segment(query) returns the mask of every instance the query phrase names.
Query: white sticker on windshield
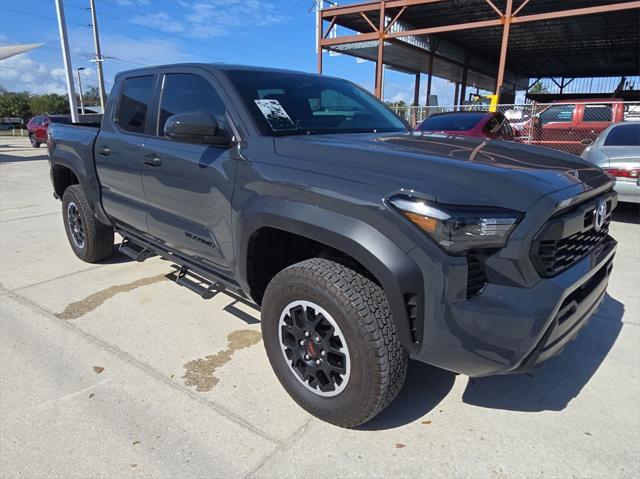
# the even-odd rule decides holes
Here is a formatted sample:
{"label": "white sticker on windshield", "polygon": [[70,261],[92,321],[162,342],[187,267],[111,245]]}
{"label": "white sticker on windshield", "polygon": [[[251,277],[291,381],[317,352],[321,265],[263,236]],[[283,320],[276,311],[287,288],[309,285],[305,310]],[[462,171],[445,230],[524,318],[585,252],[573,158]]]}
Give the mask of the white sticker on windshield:
{"label": "white sticker on windshield", "polygon": [[272,99],[255,99],[256,104],[265,118],[268,122],[273,130],[289,130],[297,128],[294,123],[278,100]]}

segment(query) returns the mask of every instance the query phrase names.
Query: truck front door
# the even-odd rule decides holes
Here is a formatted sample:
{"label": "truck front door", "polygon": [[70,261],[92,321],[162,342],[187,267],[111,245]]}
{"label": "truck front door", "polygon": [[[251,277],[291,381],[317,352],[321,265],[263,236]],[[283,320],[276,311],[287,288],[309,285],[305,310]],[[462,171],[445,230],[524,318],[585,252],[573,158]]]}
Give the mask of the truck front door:
{"label": "truck front door", "polygon": [[164,134],[165,121],[173,114],[190,112],[208,112],[215,118],[220,129],[229,132],[229,121],[226,107],[214,78],[204,70],[186,67],[166,73],[162,76],[157,120],[156,135],[145,144],[153,159],[144,163],[143,180],[147,203],[147,221],[149,233],[158,241],[201,264],[224,273],[230,272],[232,254],[231,221],[231,201],[237,161],[234,148],[184,142],[167,139]]}
{"label": "truck front door", "polygon": [[580,142],[576,136],[575,125],[575,114],[576,104],[557,104],[549,107],[540,113],[534,124],[534,139],[531,143],[543,146],[573,153],[575,150],[580,148]]}

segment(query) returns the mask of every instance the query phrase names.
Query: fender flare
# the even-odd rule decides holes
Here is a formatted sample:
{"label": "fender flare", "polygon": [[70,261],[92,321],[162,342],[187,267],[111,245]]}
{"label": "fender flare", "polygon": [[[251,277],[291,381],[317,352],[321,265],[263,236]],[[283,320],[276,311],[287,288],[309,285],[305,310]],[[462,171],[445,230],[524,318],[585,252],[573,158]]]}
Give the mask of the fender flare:
{"label": "fender flare", "polygon": [[[422,336],[422,306],[424,294],[424,286],[422,273],[414,261],[389,239],[370,225],[356,218],[308,204],[294,203],[289,200],[262,197],[249,208],[241,209],[236,224],[238,257],[236,276],[244,289],[250,293],[248,281],[248,253],[249,243],[254,233],[264,227],[268,227],[292,233],[324,244],[348,255],[364,266],[378,281],[385,292],[401,343],[411,353],[419,349]],[[416,314],[410,319],[407,307],[407,298],[416,295]]]}
{"label": "fender flare", "polygon": [[[93,171],[87,171],[84,161],[72,154],[56,149],[55,154],[55,158],[50,158],[50,173],[52,184],[55,187],[54,171],[56,167],[61,167],[70,170],[78,180],[80,186],[85,194],[97,220],[104,224],[112,224],[112,222],[106,214],[101,203],[100,187],[95,170]],[[55,191],[56,195],[59,192]]]}

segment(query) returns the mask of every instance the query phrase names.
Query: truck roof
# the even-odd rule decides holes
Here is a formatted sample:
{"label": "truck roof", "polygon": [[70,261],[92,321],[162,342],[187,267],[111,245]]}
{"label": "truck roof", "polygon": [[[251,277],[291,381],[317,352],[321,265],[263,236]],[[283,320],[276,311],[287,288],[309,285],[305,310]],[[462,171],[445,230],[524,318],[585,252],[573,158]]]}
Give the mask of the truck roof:
{"label": "truck roof", "polygon": [[619,98],[614,98],[611,97],[607,98],[593,98],[575,99],[571,99],[555,100],[551,103],[558,104],[564,104],[587,103],[613,103],[624,102],[624,100]]}
{"label": "truck roof", "polygon": [[120,76],[140,72],[150,72],[161,69],[166,69],[188,67],[195,67],[204,68],[210,70],[226,71],[233,70],[240,70],[262,72],[268,72],[291,73],[315,76],[319,74],[279,68],[244,65],[237,64],[217,63],[200,63],[179,63],[158,65],[127,70],[119,72],[115,75],[116,81]]}

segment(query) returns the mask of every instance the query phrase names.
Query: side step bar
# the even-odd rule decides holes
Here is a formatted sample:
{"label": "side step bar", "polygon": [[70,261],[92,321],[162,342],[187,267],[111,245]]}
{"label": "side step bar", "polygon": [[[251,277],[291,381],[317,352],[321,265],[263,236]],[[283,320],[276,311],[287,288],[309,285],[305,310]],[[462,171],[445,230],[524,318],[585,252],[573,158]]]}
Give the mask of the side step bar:
{"label": "side step bar", "polygon": [[225,290],[225,287],[219,283],[212,282],[193,273],[185,266],[172,265],[175,269],[174,274],[176,283],[196,293],[204,299],[210,299],[215,296],[218,292]]}
{"label": "side step bar", "polygon": [[151,257],[156,256],[154,252],[147,248],[141,246],[128,240],[129,239],[124,239],[119,247],[119,251],[125,255],[136,261],[141,262]]}

